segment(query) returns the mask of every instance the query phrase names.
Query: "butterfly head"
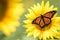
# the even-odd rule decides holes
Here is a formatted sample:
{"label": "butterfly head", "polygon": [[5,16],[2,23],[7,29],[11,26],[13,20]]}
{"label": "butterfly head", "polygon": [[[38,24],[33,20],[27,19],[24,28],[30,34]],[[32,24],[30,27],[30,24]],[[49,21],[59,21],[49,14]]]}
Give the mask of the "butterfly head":
{"label": "butterfly head", "polygon": [[41,15],[41,19],[42,18],[45,16]]}

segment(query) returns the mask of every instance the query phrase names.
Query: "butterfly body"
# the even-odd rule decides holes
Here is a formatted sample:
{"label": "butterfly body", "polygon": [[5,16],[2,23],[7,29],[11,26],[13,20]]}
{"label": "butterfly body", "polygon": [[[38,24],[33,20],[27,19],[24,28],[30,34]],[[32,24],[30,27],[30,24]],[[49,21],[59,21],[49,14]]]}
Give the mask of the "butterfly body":
{"label": "butterfly body", "polygon": [[51,19],[52,19],[54,15],[57,11],[51,11],[49,12],[48,12],[43,15],[41,15],[32,21],[32,25],[33,24],[39,25],[39,27],[44,28],[44,27],[49,25],[51,23]]}

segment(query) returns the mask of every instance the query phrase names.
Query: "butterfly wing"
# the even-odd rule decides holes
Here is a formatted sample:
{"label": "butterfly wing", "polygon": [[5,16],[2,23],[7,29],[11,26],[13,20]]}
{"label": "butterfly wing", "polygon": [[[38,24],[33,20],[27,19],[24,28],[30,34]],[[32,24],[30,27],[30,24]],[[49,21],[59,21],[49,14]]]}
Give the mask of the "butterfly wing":
{"label": "butterfly wing", "polygon": [[37,18],[33,20],[32,24],[36,24],[40,26],[41,28],[45,25],[43,19],[42,20],[41,16],[37,17]]}
{"label": "butterfly wing", "polygon": [[47,25],[51,23],[51,19],[49,18],[44,17],[44,19],[43,17],[45,25]]}
{"label": "butterfly wing", "polygon": [[52,11],[45,13],[43,16],[45,17],[52,18],[57,11]]}
{"label": "butterfly wing", "polygon": [[32,24],[38,24],[38,26],[41,19],[40,15],[38,18],[37,16],[37,18],[33,20]]}
{"label": "butterfly wing", "polygon": [[42,29],[43,28],[45,24],[43,20],[44,19],[41,19],[39,25]]}

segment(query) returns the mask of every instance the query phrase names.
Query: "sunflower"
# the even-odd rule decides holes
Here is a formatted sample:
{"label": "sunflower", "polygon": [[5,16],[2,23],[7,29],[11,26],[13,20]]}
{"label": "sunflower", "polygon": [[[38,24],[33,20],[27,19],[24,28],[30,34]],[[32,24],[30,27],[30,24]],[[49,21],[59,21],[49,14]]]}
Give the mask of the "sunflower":
{"label": "sunflower", "polygon": [[55,14],[51,20],[51,23],[47,26],[43,28],[39,28],[41,27],[35,24],[32,24],[32,21],[41,15],[42,15],[50,11],[56,10],[57,12],[57,8],[53,8],[55,7],[53,5],[49,6],[49,1],[45,2],[47,3],[45,5],[43,0],[41,4],[41,6],[38,2],[37,5],[35,5],[27,10],[30,12],[24,16],[28,19],[26,20],[24,20],[25,26],[24,24],[24,28],[28,29],[25,31],[29,34],[26,36],[32,36],[33,34],[34,38],[38,38],[41,39],[46,40],[51,38],[53,40],[55,36],[55,38],[60,38],[59,31],[57,30],[60,30],[60,26],[59,28],[60,24],[59,26],[60,22],[60,17],[56,17],[57,15],[57,13]]}
{"label": "sunflower", "polygon": [[16,30],[16,26],[17,27],[20,25],[19,20],[20,15],[22,14],[24,9],[23,8],[23,4],[18,2],[20,2],[20,0],[2,0],[1,2],[4,7],[3,11],[0,16],[0,31],[1,31],[7,36],[8,36],[12,33],[10,32],[14,32]]}

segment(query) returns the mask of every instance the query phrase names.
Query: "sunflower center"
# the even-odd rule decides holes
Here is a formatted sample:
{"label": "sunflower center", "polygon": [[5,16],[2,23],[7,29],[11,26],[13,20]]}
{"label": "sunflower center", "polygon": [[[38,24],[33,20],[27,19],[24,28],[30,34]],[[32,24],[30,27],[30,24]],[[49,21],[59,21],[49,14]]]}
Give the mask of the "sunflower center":
{"label": "sunflower center", "polygon": [[6,0],[0,0],[0,21],[2,21],[5,16],[5,12],[6,10],[7,4]]}

